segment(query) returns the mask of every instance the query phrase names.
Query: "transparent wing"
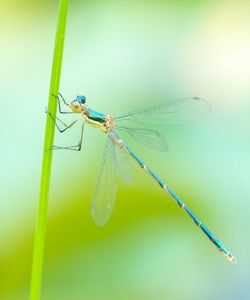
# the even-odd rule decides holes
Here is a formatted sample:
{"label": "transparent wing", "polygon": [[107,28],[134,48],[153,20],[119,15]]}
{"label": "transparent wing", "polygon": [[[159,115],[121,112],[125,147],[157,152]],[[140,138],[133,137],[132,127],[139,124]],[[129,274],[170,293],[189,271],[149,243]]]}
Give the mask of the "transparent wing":
{"label": "transparent wing", "polygon": [[146,129],[140,128],[132,128],[128,127],[116,126],[116,130],[120,130],[123,131],[127,133],[136,140],[145,146],[159,151],[167,151],[168,147],[167,143],[164,137],[159,133],[153,130]]}
{"label": "transparent wing", "polygon": [[129,161],[128,156],[126,156],[126,153],[121,150],[120,147],[116,146],[114,148],[114,159],[115,163],[116,171],[117,176],[127,185],[130,185],[132,181],[132,173]]}
{"label": "transparent wing", "polygon": [[191,98],[186,98],[175,101],[168,103],[163,103],[163,104],[146,109],[135,111],[119,117],[115,118],[116,122],[122,121],[129,120],[140,123],[153,125],[172,124],[180,123],[192,120],[202,116],[207,115],[211,111],[211,107],[208,101],[204,99],[196,97],[189,97]]}
{"label": "transparent wing", "polygon": [[115,145],[109,137],[104,150],[104,153],[100,168],[100,172],[97,180],[93,196],[91,206],[91,210],[94,221],[97,225],[102,226],[107,222],[112,213],[113,208],[115,201],[117,193],[117,189],[115,169],[114,153],[114,149]]}

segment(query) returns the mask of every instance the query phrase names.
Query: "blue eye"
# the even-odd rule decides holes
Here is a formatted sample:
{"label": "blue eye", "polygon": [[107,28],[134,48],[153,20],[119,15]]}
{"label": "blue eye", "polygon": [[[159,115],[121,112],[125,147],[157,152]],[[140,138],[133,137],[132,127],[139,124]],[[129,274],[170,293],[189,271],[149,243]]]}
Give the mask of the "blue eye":
{"label": "blue eye", "polygon": [[84,96],[77,96],[76,101],[82,104],[85,104],[86,102],[86,97]]}

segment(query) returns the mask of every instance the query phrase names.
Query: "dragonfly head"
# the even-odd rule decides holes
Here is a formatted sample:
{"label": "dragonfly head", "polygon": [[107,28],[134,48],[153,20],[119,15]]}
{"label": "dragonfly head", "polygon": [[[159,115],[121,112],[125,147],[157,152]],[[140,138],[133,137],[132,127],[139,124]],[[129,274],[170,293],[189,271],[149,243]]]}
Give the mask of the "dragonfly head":
{"label": "dragonfly head", "polygon": [[77,96],[70,104],[70,108],[71,108],[73,112],[77,113],[81,113],[82,112],[84,108],[84,104],[86,103],[86,98],[87,97],[79,95],[81,96]]}
{"label": "dragonfly head", "polygon": [[74,101],[75,101],[81,104],[85,104],[86,102],[86,97],[82,95],[78,96],[77,97]]}

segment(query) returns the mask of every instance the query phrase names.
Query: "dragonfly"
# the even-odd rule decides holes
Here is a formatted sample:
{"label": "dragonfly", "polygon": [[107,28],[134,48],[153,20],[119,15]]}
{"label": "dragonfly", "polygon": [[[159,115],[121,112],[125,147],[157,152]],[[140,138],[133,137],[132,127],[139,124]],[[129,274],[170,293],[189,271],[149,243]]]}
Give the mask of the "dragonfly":
{"label": "dragonfly", "polygon": [[[60,114],[77,114],[79,117],[69,124],[67,124],[58,117],[54,117],[47,109],[46,112],[55,124],[56,128],[62,133],[69,129],[79,121],[81,121],[80,139],[77,145],[63,147],[59,146],[53,145],[50,150],[57,150],[62,149],[76,151],[80,151],[82,146],[84,125],[88,124],[102,131],[107,137],[105,148],[91,203],[91,211],[94,222],[100,226],[105,225],[110,217],[115,203],[117,192],[117,187],[116,180],[118,175],[126,184],[131,183],[131,171],[128,160],[128,156],[131,156],[139,166],[142,169],[155,181],[163,191],[167,193],[176,203],[194,222],[203,232],[223,255],[231,262],[236,262],[235,258],[231,253],[199,219],[188,207],[170,188],[168,184],[158,177],[154,171],[134,152],[120,136],[123,131],[142,144],[153,149],[160,151],[165,151],[168,147],[165,138],[157,131],[145,127],[141,129],[140,124],[147,125],[163,126],[167,124],[174,124],[186,122],[209,113],[211,109],[209,102],[203,98],[195,97],[190,97],[165,103],[148,108],[133,111],[117,117],[113,117],[109,114],[104,114],[90,108],[86,103],[86,97],[81,95],[76,97],[68,104],[62,94],[58,93],[58,95],[52,95],[58,100],[58,107]],[[62,102],[67,107],[67,111],[62,109]],[[133,125],[128,126],[128,123]]]}

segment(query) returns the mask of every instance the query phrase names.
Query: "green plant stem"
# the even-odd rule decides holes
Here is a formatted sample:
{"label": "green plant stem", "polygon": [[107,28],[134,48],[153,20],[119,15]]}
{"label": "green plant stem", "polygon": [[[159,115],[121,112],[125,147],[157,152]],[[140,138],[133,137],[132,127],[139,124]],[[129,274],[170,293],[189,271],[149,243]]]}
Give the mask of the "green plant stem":
{"label": "green plant stem", "polygon": [[[41,289],[43,262],[45,238],[47,217],[49,188],[50,186],[50,180],[52,156],[52,151],[45,151],[53,146],[54,138],[55,124],[47,114],[46,125],[44,143],[44,147],[41,176],[40,188],[39,205],[37,219],[34,242],[33,257],[31,275],[30,300],[36,300],[40,299]],[[48,109],[54,117],[56,116],[57,106],[57,102],[52,95],[53,94],[57,95],[59,89],[61,70],[63,53],[64,43],[64,38],[68,7],[68,0],[60,0],[59,5],[59,10],[54,52],[51,75],[48,103]]]}

